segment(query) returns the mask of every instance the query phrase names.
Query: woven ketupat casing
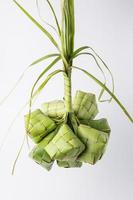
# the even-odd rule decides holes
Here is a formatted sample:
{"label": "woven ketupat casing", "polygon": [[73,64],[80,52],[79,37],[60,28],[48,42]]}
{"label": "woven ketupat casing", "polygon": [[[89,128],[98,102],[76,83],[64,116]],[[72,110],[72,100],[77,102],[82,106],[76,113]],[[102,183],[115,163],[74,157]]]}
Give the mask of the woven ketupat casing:
{"label": "woven ketupat casing", "polygon": [[102,119],[94,120],[90,120],[88,121],[88,125],[92,127],[93,128],[94,128],[103,132],[105,132],[109,134],[111,131],[110,127],[108,123],[107,119],[103,118]]}
{"label": "woven ketupat casing", "polygon": [[63,124],[56,135],[51,141],[45,148],[46,152],[48,153],[51,158],[51,159],[62,160],[66,161],[76,159],[78,156],[85,148],[84,144],[83,144],[73,132],[67,124]]}
{"label": "woven ketupat casing", "polygon": [[96,98],[94,94],[82,92],[83,91],[78,91],[77,90],[76,95],[74,99],[74,103],[73,105],[74,111],[75,113],[79,120],[80,119],[87,120],[95,118],[95,117],[98,113],[98,110],[96,102]]}
{"label": "woven ketupat casing", "polygon": [[80,168],[82,166],[82,162],[78,161],[71,160],[69,161],[57,161],[57,163],[59,167],[70,168]]}
{"label": "woven ketupat casing", "polygon": [[86,145],[86,149],[85,150],[78,158],[79,161],[88,163],[93,164],[95,164],[102,156],[105,151],[109,136],[108,133],[100,131],[85,125],[80,125],[78,128],[78,135],[82,142]]}
{"label": "woven ketupat casing", "polygon": [[57,131],[56,129],[55,131],[54,131],[46,136],[38,145],[36,145],[30,153],[31,154],[29,154],[32,159],[40,165],[49,171],[51,168],[54,162],[47,153],[44,148],[45,148],[45,147],[53,138],[56,135]]}
{"label": "woven ketupat casing", "polygon": [[63,101],[61,100],[54,100],[54,101],[43,103],[41,107],[42,112],[46,115],[53,118],[62,118],[64,116],[65,112],[65,106]]}
{"label": "woven ketupat casing", "polygon": [[56,125],[54,121],[47,116],[46,116],[38,109],[33,112],[25,116],[25,123],[26,131],[29,136],[32,140],[36,143],[40,142],[45,136],[56,128]]}

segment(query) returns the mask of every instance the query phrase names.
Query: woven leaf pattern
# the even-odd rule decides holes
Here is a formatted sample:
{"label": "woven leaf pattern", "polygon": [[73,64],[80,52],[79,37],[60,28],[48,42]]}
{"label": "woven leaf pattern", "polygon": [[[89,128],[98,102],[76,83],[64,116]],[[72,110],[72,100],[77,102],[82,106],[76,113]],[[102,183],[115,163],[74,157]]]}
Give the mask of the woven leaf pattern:
{"label": "woven leaf pattern", "polygon": [[70,160],[68,161],[57,161],[57,163],[59,167],[68,168],[78,168],[82,166],[82,162],[75,160]]}
{"label": "woven leaf pattern", "polygon": [[57,132],[57,130],[54,131],[45,137],[46,138],[42,140],[38,145],[34,147],[32,151],[31,151],[29,156],[33,159],[39,164],[43,167],[47,169],[49,171],[51,168],[54,162],[47,153],[44,148],[45,148],[46,145],[50,142]]}
{"label": "woven leaf pattern", "polygon": [[97,107],[95,95],[90,93],[86,93],[81,91],[77,91],[74,101],[74,106],[73,104],[74,111],[78,118],[81,119],[85,119],[83,120],[87,119],[87,120],[95,118],[95,117],[98,113],[98,109]]}
{"label": "woven leaf pattern", "polygon": [[33,140],[36,143],[38,143],[33,149],[30,154],[31,158],[40,165],[49,171],[52,167],[55,160],[57,161],[57,166],[67,168],[81,167],[83,163],[95,164],[99,160],[100,160],[104,153],[107,145],[110,133],[110,128],[108,123],[105,118],[94,120],[94,118],[98,112],[95,95],[93,94],[80,91],[77,91],[74,100],[73,105],[74,115],[69,116],[74,116],[74,122],[71,117],[70,119],[72,124],[77,122],[75,121],[77,118],[79,124],[76,129],[72,130],[72,126],[70,128],[70,124],[65,122],[57,123],[58,120],[62,118],[65,120],[65,106],[63,100],[56,100],[49,102],[43,103],[40,110],[38,109],[31,113],[25,116],[25,125],[27,133]]}
{"label": "woven leaf pattern", "polygon": [[63,101],[59,100],[56,100],[42,104],[41,109],[44,114],[52,118],[62,118],[64,116],[65,112],[65,106]]}
{"label": "woven leaf pattern", "polygon": [[85,125],[80,125],[78,128],[78,135],[81,140],[86,146],[86,150],[79,156],[78,160],[84,162],[92,164],[95,164],[102,156],[105,150],[108,139],[108,134],[104,132],[100,131]]}
{"label": "woven leaf pattern", "polygon": [[54,121],[48,117],[46,116],[45,116],[39,109],[25,116],[25,124],[26,130],[28,134],[33,140],[36,143],[40,142],[45,136],[56,128],[56,125]]}
{"label": "woven leaf pattern", "polygon": [[80,153],[85,149],[85,147],[84,145],[72,131],[67,124],[62,125],[62,126],[59,131],[49,144],[45,147],[46,152],[50,155],[51,159],[62,160],[67,160],[77,158]]}

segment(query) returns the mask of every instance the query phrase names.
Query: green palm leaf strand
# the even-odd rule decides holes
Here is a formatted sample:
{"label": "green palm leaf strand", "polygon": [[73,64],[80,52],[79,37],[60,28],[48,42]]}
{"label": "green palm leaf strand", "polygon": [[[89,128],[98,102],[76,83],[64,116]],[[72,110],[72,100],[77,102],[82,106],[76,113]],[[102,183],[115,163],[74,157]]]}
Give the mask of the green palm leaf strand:
{"label": "green palm leaf strand", "polygon": [[59,50],[59,47],[57,43],[50,33],[39,23],[23,8],[17,1],[13,0],[14,2],[26,16],[40,29],[49,39],[58,50]]}
{"label": "green palm leaf strand", "polygon": [[115,101],[123,111],[130,121],[133,123],[133,119],[130,115],[126,109],[120,101],[108,88],[109,87],[107,87],[100,81],[94,76],[87,71],[81,68],[73,66],[73,68],[77,69],[83,72],[92,79],[101,87],[105,90],[106,90],[106,91]]}
{"label": "green palm leaf strand", "polygon": [[[88,55],[92,57],[95,61],[98,67],[102,73],[104,80],[104,85],[106,86],[107,81],[106,76],[103,70],[101,65],[100,65],[98,60],[100,60],[105,68],[109,73],[111,77],[112,83],[112,93],[114,93],[114,79],[113,75],[111,71],[101,57],[95,52],[93,48],[88,46],[83,46],[85,47],[82,47],[76,50],[73,55],[73,58],[75,58],[81,55]],[[101,99],[103,95],[105,90],[103,89],[105,88],[102,88],[98,98],[100,102],[107,102],[105,101],[112,102],[110,101],[114,98],[110,97],[110,99],[104,100]],[[84,50],[87,49],[91,49],[93,53],[83,52],[82,54],[83,49]]]}

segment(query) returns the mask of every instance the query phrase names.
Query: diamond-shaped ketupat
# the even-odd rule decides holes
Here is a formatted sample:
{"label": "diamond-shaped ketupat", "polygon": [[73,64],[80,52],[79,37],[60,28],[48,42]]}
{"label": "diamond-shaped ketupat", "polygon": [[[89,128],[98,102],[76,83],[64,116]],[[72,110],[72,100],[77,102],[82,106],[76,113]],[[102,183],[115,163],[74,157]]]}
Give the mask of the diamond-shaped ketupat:
{"label": "diamond-shaped ketupat", "polygon": [[85,144],[86,148],[84,152],[82,153],[81,154],[78,158],[79,161],[87,163],[94,164],[100,159],[105,151],[109,136],[108,133],[103,132],[90,127],[91,126],[83,125],[81,124],[78,128],[78,135],[82,142]]}
{"label": "diamond-shaped ketupat", "polygon": [[37,110],[36,110],[29,114],[25,116],[25,125],[27,134],[29,135],[32,140],[36,143],[40,142],[45,136],[56,128],[56,125],[54,121],[48,117],[43,114],[38,108]]}
{"label": "diamond-shaped ketupat", "polygon": [[56,135],[53,139],[45,148],[46,152],[48,153],[51,158],[52,159],[61,160],[68,161],[66,160],[76,159],[79,155],[85,148],[85,146],[73,132],[67,124],[63,124]]}
{"label": "diamond-shaped ketupat", "polygon": [[64,116],[65,112],[65,106],[63,101],[61,100],[54,100],[54,101],[43,103],[41,107],[42,112],[47,116],[54,118],[62,118]]}
{"label": "diamond-shaped ketupat", "polygon": [[74,111],[78,118],[84,120],[88,119],[87,120],[95,118],[95,117],[98,113],[98,107],[97,109],[96,99],[95,95],[91,93],[87,93],[82,91],[77,91],[75,96],[73,105]]}
{"label": "diamond-shaped ketupat", "polygon": [[92,127],[93,128],[94,128],[103,132],[105,132],[109,134],[110,134],[111,130],[109,125],[107,119],[103,118],[102,119],[94,120],[89,120],[88,125]]}
{"label": "diamond-shaped ketupat", "polygon": [[49,143],[53,138],[56,134],[58,130],[56,128],[56,130],[52,132],[43,139],[40,143],[36,145],[30,153],[30,157],[36,162],[43,167],[49,171],[51,169],[54,162],[50,157],[47,152],[46,152],[44,148],[45,148],[45,146],[49,144]]}

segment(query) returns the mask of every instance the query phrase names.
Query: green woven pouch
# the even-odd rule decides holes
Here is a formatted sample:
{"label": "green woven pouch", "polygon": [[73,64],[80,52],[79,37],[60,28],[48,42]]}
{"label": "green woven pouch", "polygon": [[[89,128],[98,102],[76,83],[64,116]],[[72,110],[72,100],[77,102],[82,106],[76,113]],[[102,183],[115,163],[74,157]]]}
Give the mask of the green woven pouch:
{"label": "green woven pouch", "polygon": [[49,144],[49,143],[53,138],[56,134],[57,132],[57,128],[56,130],[52,132],[48,135],[37,145],[36,145],[30,153],[29,156],[36,162],[43,167],[49,171],[52,167],[54,161],[53,160],[52,161],[50,157],[45,150],[46,149],[44,149],[47,144]]}
{"label": "green woven pouch", "polygon": [[94,120],[90,120],[88,123],[89,127],[90,125],[91,127],[103,132],[105,132],[109,134],[111,131],[110,127],[108,123],[107,119],[103,118],[102,119]]}
{"label": "green woven pouch", "polygon": [[51,159],[62,160],[66,161],[76,159],[80,153],[84,150],[85,146],[84,145],[77,137],[70,128],[67,124],[63,124],[56,135],[52,140],[45,148],[46,152],[48,153],[51,158]]}
{"label": "green woven pouch", "polygon": [[59,119],[63,117],[65,113],[65,106],[63,101],[61,100],[54,100],[54,101],[43,103],[41,107],[42,112],[46,115],[52,118],[59,118]]}
{"label": "green woven pouch", "polygon": [[25,116],[25,123],[26,131],[29,136],[35,143],[39,143],[45,136],[56,128],[56,125],[54,121],[48,117],[43,114],[38,108],[37,110],[36,110],[29,115],[29,114]]}
{"label": "green woven pouch", "polygon": [[82,166],[82,162],[78,161],[75,161],[72,160],[68,161],[57,161],[57,163],[59,167],[68,168],[80,168]]}
{"label": "green woven pouch", "polygon": [[90,121],[86,120],[80,120],[80,123],[83,124],[88,125],[93,128],[103,132],[105,132],[109,134],[111,131],[110,127],[108,123],[107,119],[103,118],[102,119],[94,120],[88,120]]}
{"label": "green woven pouch", "polygon": [[96,102],[96,98],[94,94],[82,92],[83,91],[77,91],[75,96],[74,101],[73,108],[75,113],[78,118],[78,119],[87,120],[95,118],[95,117],[98,113],[98,110]]}
{"label": "green woven pouch", "polygon": [[80,125],[78,128],[78,135],[82,142],[86,145],[86,149],[85,150],[78,158],[79,161],[88,163],[93,164],[95,164],[102,156],[105,151],[105,150],[108,140],[109,137],[107,133],[100,131],[85,125]]}

